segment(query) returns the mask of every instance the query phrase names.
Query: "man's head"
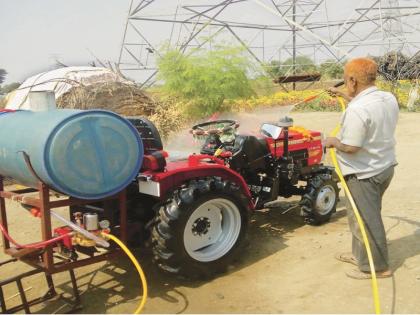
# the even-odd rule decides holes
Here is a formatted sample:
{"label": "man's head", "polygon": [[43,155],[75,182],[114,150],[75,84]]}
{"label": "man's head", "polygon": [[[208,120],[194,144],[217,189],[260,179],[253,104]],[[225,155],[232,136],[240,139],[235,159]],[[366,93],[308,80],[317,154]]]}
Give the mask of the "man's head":
{"label": "man's head", "polygon": [[345,65],[344,70],[344,75],[345,85],[347,89],[349,96],[353,97],[355,96],[365,89],[371,86],[375,85],[376,76],[378,67],[375,61],[371,59],[367,58],[356,58],[351,60]]}

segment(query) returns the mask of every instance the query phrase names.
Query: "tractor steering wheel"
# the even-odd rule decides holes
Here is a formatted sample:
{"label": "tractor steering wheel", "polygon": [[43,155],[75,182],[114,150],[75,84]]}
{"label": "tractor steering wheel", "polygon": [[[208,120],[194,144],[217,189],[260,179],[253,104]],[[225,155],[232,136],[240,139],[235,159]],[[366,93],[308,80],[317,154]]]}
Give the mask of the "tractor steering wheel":
{"label": "tractor steering wheel", "polygon": [[214,121],[206,122],[194,125],[189,132],[195,136],[218,135],[220,135],[228,131],[234,130],[238,128],[240,124],[233,120],[216,120]]}

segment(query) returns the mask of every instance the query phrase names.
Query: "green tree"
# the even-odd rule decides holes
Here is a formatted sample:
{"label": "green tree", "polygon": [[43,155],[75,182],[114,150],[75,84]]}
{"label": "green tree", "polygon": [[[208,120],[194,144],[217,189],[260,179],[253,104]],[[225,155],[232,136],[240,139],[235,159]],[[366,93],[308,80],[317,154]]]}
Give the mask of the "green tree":
{"label": "green tree", "polygon": [[[295,66],[295,73],[298,74],[304,74],[313,73],[317,71],[317,67],[314,63],[312,59],[306,56],[298,56],[296,57]],[[283,64],[283,68],[284,74],[288,73],[290,76],[293,72],[293,58],[287,58]]]}
{"label": "green tree", "polygon": [[0,69],[0,84],[1,84],[3,83],[5,79],[7,74],[6,70],[2,69]]}
{"label": "green tree", "polygon": [[10,92],[11,92],[19,87],[21,83],[16,82],[12,82],[14,83],[7,84],[0,87],[0,93],[6,94]]}
{"label": "green tree", "polygon": [[[265,66],[267,72],[274,77],[280,76],[291,75],[293,74],[293,58],[289,58],[282,62],[274,60],[269,63]],[[297,56],[295,60],[295,74],[305,74],[317,72],[317,67],[314,63],[312,59],[306,56]]]}
{"label": "green tree", "polygon": [[187,113],[191,116],[204,116],[222,110],[224,100],[237,98],[248,97],[254,94],[249,80],[247,76],[251,64],[248,59],[243,54],[241,49],[234,47],[217,47],[211,51],[198,51],[193,55],[185,55],[177,50],[170,50],[166,53],[158,60],[159,76],[164,82],[163,88],[170,94],[178,96],[190,104]]}
{"label": "green tree", "polygon": [[264,68],[267,73],[273,77],[277,77],[282,75],[282,64],[280,61],[276,60],[273,60],[266,64],[265,64]]}
{"label": "green tree", "polygon": [[330,59],[320,64],[320,71],[323,77],[325,77],[331,79],[339,79],[343,77],[344,71],[343,67],[343,63],[337,62],[336,60]]}

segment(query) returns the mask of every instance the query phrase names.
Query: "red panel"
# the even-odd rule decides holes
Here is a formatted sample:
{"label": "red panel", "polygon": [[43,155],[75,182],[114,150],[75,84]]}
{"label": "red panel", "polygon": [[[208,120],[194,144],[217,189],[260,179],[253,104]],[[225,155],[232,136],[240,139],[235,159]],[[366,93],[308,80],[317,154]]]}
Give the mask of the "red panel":
{"label": "red panel", "polygon": [[160,183],[160,197],[164,199],[169,191],[178,187],[187,181],[195,178],[214,177],[219,177],[233,182],[238,185],[249,199],[249,205],[252,210],[254,206],[251,198],[251,194],[246,183],[240,174],[225,166],[223,160],[217,158],[209,155],[191,155],[188,160],[170,162],[167,164],[165,172],[150,172],[152,171],[141,172],[145,175],[151,175],[153,180]]}
{"label": "red panel", "polygon": [[[298,132],[290,131],[289,134],[289,152],[299,150],[307,149],[309,155],[308,162],[308,166],[320,163],[322,159],[323,153],[321,138],[321,133],[316,131],[310,131],[310,137],[304,137],[304,135]],[[283,136],[283,132],[277,141],[273,139],[268,137],[266,138],[268,147],[273,155],[279,157],[283,156],[284,151],[283,148],[284,134]]]}

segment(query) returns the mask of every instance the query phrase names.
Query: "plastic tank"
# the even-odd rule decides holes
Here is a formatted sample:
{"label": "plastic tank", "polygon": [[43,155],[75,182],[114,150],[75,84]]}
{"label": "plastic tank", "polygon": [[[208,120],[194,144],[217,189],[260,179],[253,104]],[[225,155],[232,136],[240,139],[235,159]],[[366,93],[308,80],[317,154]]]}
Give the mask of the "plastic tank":
{"label": "plastic tank", "polygon": [[62,109],[42,112],[22,111],[0,113],[0,174],[14,179],[21,184],[31,187],[36,187],[38,180],[32,173],[25,162],[25,153],[29,156],[33,169],[42,181],[58,192],[82,199],[100,199],[114,194],[120,191],[130,184],[137,176],[143,159],[143,145],[138,133],[129,121],[111,112],[99,110],[82,111]]}

